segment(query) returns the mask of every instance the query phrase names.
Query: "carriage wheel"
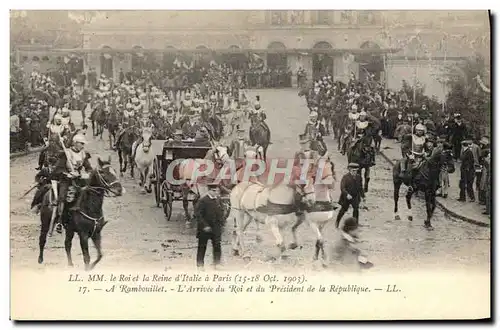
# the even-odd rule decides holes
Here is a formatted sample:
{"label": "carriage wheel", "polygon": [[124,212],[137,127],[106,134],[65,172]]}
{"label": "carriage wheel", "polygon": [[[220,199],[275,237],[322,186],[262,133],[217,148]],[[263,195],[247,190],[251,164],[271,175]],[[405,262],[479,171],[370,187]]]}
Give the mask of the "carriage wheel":
{"label": "carriage wheel", "polygon": [[166,191],[165,194],[165,196],[166,200],[162,201],[163,205],[163,209],[166,219],[166,221],[170,221],[172,212],[173,197],[170,191]]}
{"label": "carriage wheel", "polygon": [[154,184],[154,190],[156,205],[158,207],[160,207],[161,203],[161,192],[160,171],[160,167],[158,163],[158,159],[156,157],[153,162],[153,176],[150,181]]}

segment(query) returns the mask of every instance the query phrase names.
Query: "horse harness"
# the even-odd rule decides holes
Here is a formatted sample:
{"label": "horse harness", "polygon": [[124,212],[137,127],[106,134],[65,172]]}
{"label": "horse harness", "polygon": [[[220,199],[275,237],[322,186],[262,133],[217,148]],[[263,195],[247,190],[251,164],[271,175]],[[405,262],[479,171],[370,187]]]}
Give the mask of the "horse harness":
{"label": "horse harness", "polygon": [[75,205],[71,209],[71,210],[79,213],[85,218],[94,222],[93,229],[90,237],[92,237],[96,231],[98,222],[104,219],[104,214],[103,216],[101,208],[101,216],[97,218],[96,217],[92,217],[87,214],[80,209],[80,205],[84,190],[89,190],[99,195],[101,194],[101,191],[103,191],[103,196],[106,196],[106,193],[112,193],[115,197],[117,194],[112,191],[111,188],[114,184],[119,183],[118,179],[108,184],[101,174],[101,170],[103,170],[111,167],[111,165],[104,165],[99,169],[95,170],[99,182],[101,186],[96,186],[98,187],[88,185],[82,188],[78,199]]}

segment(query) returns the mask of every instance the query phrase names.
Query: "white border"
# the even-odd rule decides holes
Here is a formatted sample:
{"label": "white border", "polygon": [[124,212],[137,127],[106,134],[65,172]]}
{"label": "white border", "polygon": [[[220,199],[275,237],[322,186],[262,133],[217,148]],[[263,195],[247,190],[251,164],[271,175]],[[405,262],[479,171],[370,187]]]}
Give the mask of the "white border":
{"label": "white border", "polygon": [[[76,2],[20,0],[12,4],[17,9],[57,9],[61,8],[70,9],[110,9],[114,8],[127,9],[393,9],[436,10],[443,9],[447,10],[456,9],[464,10],[491,9],[495,12],[498,1],[477,0],[464,2],[452,1],[437,1],[421,0],[416,2],[368,1],[327,2],[323,1],[299,1],[273,2],[260,0],[244,1],[196,1],[164,2],[162,7],[159,2],[130,0],[115,1],[111,6],[109,1],[88,0],[83,2]],[[2,201],[0,205],[3,215],[4,227],[1,243],[3,248],[1,255],[2,288],[1,315],[0,322],[2,326],[14,327],[12,322],[6,322],[9,317],[9,273],[10,257],[9,240],[9,189],[4,189],[0,192],[4,197],[0,199]],[[5,118],[0,123],[3,127],[4,137],[3,141],[7,141],[8,123],[8,84],[7,79],[9,75],[7,63],[9,54],[5,49],[9,49],[9,15],[7,6],[3,12],[4,17],[2,21],[2,40],[4,44],[0,69],[3,77],[0,81],[2,94],[2,103],[5,108],[2,114]],[[4,160],[0,165],[0,182],[10,183],[9,172],[8,143],[0,143],[0,153],[4,156]],[[98,329],[113,327],[123,327],[123,325],[114,325],[109,324],[100,326],[92,325]],[[49,296],[47,303],[53,303],[55,309],[61,301],[51,301]],[[439,327],[436,325],[423,324],[426,329]],[[496,117],[495,126],[500,127],[500,116]],[[495,44],[498,44],[498,34],[495,34]],[[499,85],[495,84],[495,96]],[[35,325],[23,325],[28,329]],[[269,326],[258,325],[259,328],[265,328]],[[173,325],[166,325],[170,327],[178,327]],[[495,145],[499,144],[496,138]],[[7,1],[1,4],[9,4]],[[499,176],[494,176],[499,180]]]}

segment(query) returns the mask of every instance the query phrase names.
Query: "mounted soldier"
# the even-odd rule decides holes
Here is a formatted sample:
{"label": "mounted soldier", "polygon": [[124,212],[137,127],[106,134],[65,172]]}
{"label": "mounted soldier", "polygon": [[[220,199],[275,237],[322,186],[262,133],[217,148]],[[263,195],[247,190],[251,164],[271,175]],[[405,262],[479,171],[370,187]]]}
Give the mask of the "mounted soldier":
{"label": "mounted soldier", "polygon": [[411,139],[412,143],[411,153],[407,153],[405,156],[404,161],[401,162],[401,177],[412,177],[412,170],[418,168],[424,159],[425,154],[424,149],[426,143],[425,130],[425,126],[421,124],[415,125],[415,133],[411,135]]}
{"label": "mounted soldier", "polygon": [[318,119],[318,113],[314,111],[309,113],[309,121],[306,125],[304,133],[310,138],[311,144],[312,149],[317,151],[322,157],[326,153],[327,149],[325,142],[323,140],[323,136],[327,134],[324,126]]}
{"label": "mounted soldier", "polygon": [[66,107],[64,107],[61,112],[62,119],[61,120],[62,125],[66,127],[67,128],[69,132],[73,132],[75,129],[75,127],[73,123],[72,123],[70,110]]}
{"label": "mounted soldier", "polygon": [[58,219],[57,232],[61,234],[62,230],[61,225],[67,223],[67,214],[66,203],[70,203],[75,201],[78,193],[78,188],[83,187],[82,180],[88,179],[88,174],[92,169],[89,160],[91,155],[83,149],[87,141],[83,135],[74,135],[71,148],[64,150],[60,155],[54,171],[54,177],[59,179],[58,204]]}
{"label": "mounted soldier", "polygon": [[356,138],[359,139],[361,138],[364,139],[366,150],[369,154],[371,162],[371,166],[375,166],[375,151],[372,145],[374,135],[376,134],[378,129],[373,122],[368,121],[367,113],[362,110],[359,114],[358,120],[356,123]]}

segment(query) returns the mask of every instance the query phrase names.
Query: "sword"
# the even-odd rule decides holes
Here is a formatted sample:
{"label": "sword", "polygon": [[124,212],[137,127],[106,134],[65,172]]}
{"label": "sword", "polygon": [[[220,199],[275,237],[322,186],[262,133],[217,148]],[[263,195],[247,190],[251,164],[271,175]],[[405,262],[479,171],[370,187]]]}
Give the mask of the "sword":
{"label": "sword", "polygon": [[27,195],[33,190],[38,187],[38,183],[36,184],[23,194],[19,199],[20,200],[22,199]]}

